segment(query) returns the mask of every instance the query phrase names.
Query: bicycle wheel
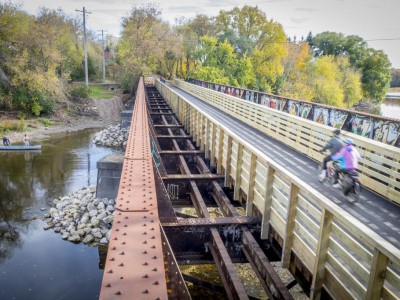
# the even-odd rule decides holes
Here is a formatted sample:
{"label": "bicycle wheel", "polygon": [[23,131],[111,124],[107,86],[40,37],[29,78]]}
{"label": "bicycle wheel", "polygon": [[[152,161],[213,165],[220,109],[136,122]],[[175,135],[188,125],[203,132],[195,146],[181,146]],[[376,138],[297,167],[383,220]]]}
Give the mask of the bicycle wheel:
{"label": "bicycle wheel", "polygon": [[346,200],[350,203],[352,203],[352,204],[358,201],[360,196],[361,190],[361,184],[357,182],[355,182],[353,186],[349,192],[346,196]]}

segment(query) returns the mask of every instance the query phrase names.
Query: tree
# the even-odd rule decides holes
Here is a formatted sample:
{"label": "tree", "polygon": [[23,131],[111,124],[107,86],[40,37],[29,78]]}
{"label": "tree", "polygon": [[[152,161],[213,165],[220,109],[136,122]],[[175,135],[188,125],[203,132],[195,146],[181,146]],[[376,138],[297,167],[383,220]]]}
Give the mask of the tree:
{"label": "tree", "polygon": [[260,38],[264,29],[264,26],[267,21],[265,14],[257,7],[253,7],[246,5],[241,9],[237,7],[229,11],[221,10],[216,19],[217,26],[220,30],[220,33],[218,37],[220,41],[228,40],[228,42],[234,46],[235,50],[239,55],[240,58],[243,55],[251,55],[255,46]]}
{"label": "tree", "polygon": [[277,80],[283,73],[282,59],[287,55],[286,40],[286,36],[281,25],[281,24],[270,21],[263,26],[261,35],[258,40],[252,57],[252,62],[254,67],[257,80],[257,89],[263,91],[276,91],[276,85]]}
{"label": "tree", "polygon": [[141,76],[155,72],[162,63],[169,45],[177,40],[168,24],[162,21],[161,16],[161,12],[155,4],[148,4],[143,6],[134,7],[128,17],[123,19],[123,29],[120,41],[118,47],[118,58],[125,70],[125,85],[130,85],[134,82]]}
{"label": "tree", "polygon": [[362,70],[362,84],[364,96],[373,103],[378,103],[382,102],[384,98],[390,82],[390,68],[391,64],[386,54],[385,54],[380,50],[376,50],[369,48],[366,55],[363,59],[359,64]]}
{"label": "tree", "polygon": [[361,38],[355,35],[345,36],[340,33],[328,32],[324,32],[314,36],[314,47],[313,51],[317,57],[324,55],[333,55],[337,57],[342,55],[347,56],[352,67],[356,68],[362,72],[362,88],[364,96],[371,102],[378,103],[383,101],[390,79],[390,62],[387,57],[382,51],[378,51],[367,47],[367,43]]}
{"label": "tree", "polygon": [[336,58],[336,62],[339,68],[339,72],[341,87],[344,93],[344,97],[343,102],[347,107],[351,107],[355,104],[362,99],[361,72],[356,69],[357,68],[352,67],[349,61],[349,58],[345,56],[341,56]]}

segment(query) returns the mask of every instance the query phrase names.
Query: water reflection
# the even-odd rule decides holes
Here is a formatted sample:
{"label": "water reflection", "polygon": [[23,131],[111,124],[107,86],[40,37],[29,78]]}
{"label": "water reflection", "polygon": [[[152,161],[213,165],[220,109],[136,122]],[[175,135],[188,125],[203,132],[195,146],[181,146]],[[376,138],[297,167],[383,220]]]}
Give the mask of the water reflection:
{"label": "water reflection", "polygon": [[64,134],[42,142],[42,151],[31,152],[6,152],[0,151],[0,299],[97,299],[103,271],[99,269],[103,264],[99,258],[99,253],[103,253],[105,249],[91,248],[81,244],[77,245],[62,240],[59,234],[43,230],[44,223],[41,219],[42,215],[53,205],[52,200],[88,185],[96,184],[97,171],[96,162],[106,155],[118,152],[107,148],[94,146],[90,141],[95,131],[85,131],[78,133]]}
{"label": "water reflection", "polygon": [[382,116],[391,118],[398,119],[400,120],[400,99],[387,99],[381,104],[380,108],[381,114]]}

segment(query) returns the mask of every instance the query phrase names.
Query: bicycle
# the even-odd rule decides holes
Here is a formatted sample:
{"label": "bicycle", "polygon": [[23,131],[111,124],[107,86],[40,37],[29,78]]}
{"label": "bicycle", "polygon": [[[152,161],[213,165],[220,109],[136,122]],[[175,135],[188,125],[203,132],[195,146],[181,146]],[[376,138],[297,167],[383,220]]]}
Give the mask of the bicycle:
{"label": "bicycle", "polygon": [[[355,170],[351,170],[346,173],[342,172],[339,172],[339,177],[338,181],[345,197],[348,202],[353,203],[358,202],[362,187],[358,174]],[[317,168],[317,177],[319,182],[326,184],[332,185],[335,180],[335,172],[338,167],[337,161],[329,161],[327,164],[326,177],[322,181],[319,176],[322,170],[322,166],[320,163]]]}

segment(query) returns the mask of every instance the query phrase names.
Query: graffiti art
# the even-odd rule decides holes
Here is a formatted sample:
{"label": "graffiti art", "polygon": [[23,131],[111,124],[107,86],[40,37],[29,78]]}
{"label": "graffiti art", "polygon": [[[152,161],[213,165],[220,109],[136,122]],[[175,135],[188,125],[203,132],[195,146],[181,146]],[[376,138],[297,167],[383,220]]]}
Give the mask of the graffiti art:
{"label": "graffiti art", "polygon": [[371,117],[366,116],[354,115],[353,115],[350,120],[350,127],[349,129],[351,132],[361,136],[368,137],[370,137],[371,129],[372,122]]}
{"label": "graffiti art", "polygon": [[390,121],[385,121],[381,120],[383,121],[379,121],[374,124],[374,132],[373,139],[380,142],[386,143],[390,145],[396,145],[396,141],[398,140],[400,133],[400,125],[392,122]]}
{"label": "graffiti art", "polygon": [[349,114],[342,111],[336,110],[331,110],[330,113],[329,121],[329,125],[336,128],[341,129],[348,115]]}
{"label": "graffiti art", "polygon": [[300,116],[303,118],[304,118],[308,119],[312,108],[312,105],[307,103],[303,103],[301,107],[301,112]]}
{"label": "graffiti art", "polygon": [[328,125],[329,110],[326,108],[319,107],[315,106],[314,109],[314,113],[313,120],[318,123]]}

